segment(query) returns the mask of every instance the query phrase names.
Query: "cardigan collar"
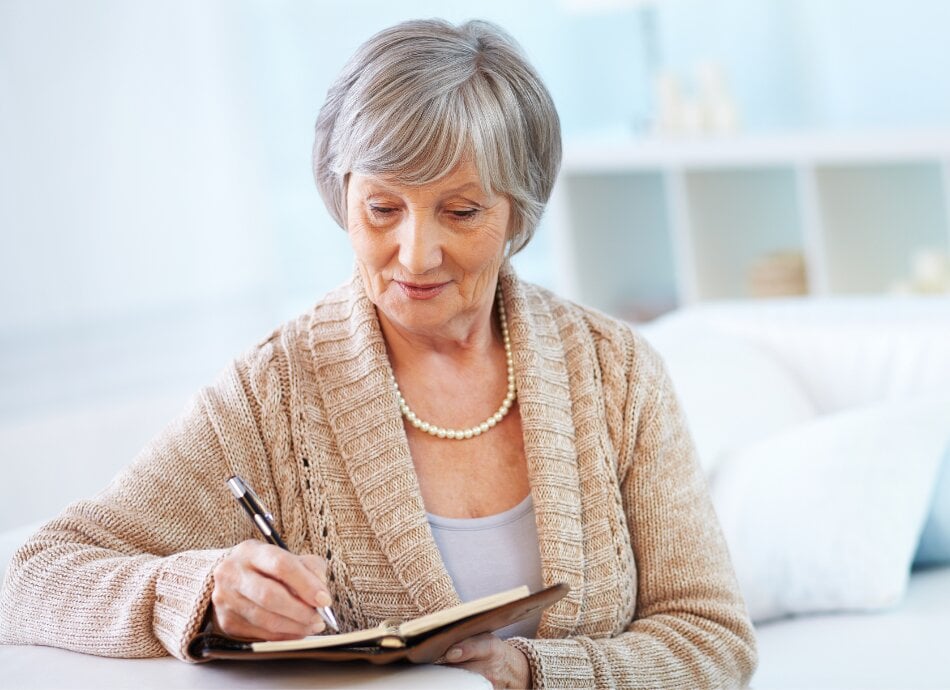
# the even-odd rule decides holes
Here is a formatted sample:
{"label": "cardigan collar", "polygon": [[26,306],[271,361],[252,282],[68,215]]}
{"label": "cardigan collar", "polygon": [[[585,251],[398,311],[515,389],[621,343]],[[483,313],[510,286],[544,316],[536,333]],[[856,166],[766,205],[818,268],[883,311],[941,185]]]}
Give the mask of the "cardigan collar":
{"label": "cardigan collar", "polygon": [[[363,510],[394,573],[418,608],[420,615],[461,603],[431,532],[391,379],[391,369],[374,305],[366,295],[358,273],[339,295],[343,300],[332,324],[321,318],[320,338],[311,332],[310,343],[318,373],[326,417]],[[543,613],[538,635],[558,638],[570,634],[579,620],[584,567],[579,484],[570,385],[562,339],[549,303],[533,288],[520,282],[507,262],[501,269],[500,280],[507,313],[530,484],[537,524],[544,584],[566,582],[571,588],[570,594]]]}

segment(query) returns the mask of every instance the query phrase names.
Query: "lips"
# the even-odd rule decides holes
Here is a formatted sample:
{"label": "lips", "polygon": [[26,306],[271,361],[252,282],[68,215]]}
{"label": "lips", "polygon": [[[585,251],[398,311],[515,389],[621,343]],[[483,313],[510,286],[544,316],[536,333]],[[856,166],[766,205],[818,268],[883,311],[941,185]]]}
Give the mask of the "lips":
{"label": "lips", "polygon": [[449,282],[424,284],[411,283],[399,281],[395,281],[407,296],[413,299],[425,300],[435,298],[448,284]]}

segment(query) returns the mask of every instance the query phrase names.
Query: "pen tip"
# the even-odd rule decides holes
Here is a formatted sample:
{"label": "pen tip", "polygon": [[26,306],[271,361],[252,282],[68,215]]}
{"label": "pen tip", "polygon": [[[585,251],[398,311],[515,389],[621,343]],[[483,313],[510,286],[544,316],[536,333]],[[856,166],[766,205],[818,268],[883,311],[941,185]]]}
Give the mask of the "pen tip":
{"label": "pen tip", "polygon": [[328,626],[338,633],[340,631],[339,626],[332,611],[329,607],[325,607],[319,610],[321,614]]}

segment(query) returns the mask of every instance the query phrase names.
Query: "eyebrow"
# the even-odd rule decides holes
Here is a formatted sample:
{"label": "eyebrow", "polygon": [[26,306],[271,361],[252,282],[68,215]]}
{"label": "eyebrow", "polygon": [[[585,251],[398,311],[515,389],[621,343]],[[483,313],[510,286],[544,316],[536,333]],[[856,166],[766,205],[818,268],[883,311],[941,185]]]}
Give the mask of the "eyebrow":
{"label": "eyebrow", "polygon": [[[471,181],[456,187],[446,190],[439,196],[448,196],[464,192],[474,188],[479,192],[486,193],[479,181]],[[385,182],[376,178],[366,186],[371,188],[367,191],[371,193],[379,189],[393,193],[398,193],[397,190]]]}

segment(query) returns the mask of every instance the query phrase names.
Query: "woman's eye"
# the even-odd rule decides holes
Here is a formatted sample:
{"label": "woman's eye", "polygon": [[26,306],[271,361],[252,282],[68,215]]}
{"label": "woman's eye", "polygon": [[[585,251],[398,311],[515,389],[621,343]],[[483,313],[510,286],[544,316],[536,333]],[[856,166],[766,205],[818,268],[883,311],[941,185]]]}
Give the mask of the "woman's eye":
{"label": "woman's eye", "polygon": [[393,215],[397,210],[396,208],[383,206],[371,205],[370,210],[372,214],[378,217],[388,217]]}
{"label": "woman's eye", "polygon": [[457,219],[464,220],[473,219],[477,215],[478,211],[477,209],[453,209],[448,212],[452,217]]}

